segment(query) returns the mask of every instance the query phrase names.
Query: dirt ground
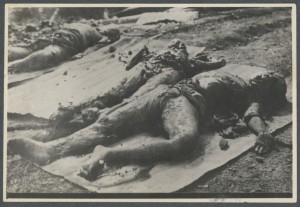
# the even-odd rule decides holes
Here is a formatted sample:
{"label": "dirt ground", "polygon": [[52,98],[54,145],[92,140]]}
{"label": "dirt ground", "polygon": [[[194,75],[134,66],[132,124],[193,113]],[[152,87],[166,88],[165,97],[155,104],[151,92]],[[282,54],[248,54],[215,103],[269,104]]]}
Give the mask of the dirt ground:
{"label": "dirt ground", "polygon": [[[176,38],[183,39],[186,44],[202,47],[206,47],[206,51],[214,57],[223,58],[229,63],[234,63],[265,67],[278,72],[287,78],[291,75],[292,68],[291,33],[291,11],[288,9],[269,8],[265,9],[243,9],[216,13],[214,12],[203,14],[203,16],[211,16],[226,15],[223,18],[174,30],[173,32],[168,32],[158,38],[166,40]],[[292,126],[287,126],[275,135],[277,142],[275,149],[264,157],[263,162],[257,162],[255,154],[251,151],[246,152],[237,158],[231,161],[224,166],[211,172],[178,192],[185,193],[191,192],[204,193],[253,193],[260,192],[277,193],[292,192]],[[59,177],[51,175],[18,156],[8,156],[7,191],[19,193],[29,192],[48,193],[87,193],[88,191]]]}

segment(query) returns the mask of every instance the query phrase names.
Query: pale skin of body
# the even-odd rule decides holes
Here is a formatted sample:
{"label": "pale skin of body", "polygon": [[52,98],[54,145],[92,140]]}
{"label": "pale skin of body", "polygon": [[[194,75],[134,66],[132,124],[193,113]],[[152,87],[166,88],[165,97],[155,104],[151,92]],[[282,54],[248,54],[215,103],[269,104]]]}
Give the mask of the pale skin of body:
{"label": "pale skin of body", "polygon": [[[154,162],[164,160],[168,160],[176,157],[180,157],[187,153],[187,151],[192,150],[198,139],[201,137],[198,130],[201,118],[204,114],[200,113],[195,107],[185,96],[182,95],[175,98],[171,98],[167,100],[163,108],[161,117],[164,129],[167,135],[167,139],[163,139],[159,140],[155,139],[151,142],[147,142],[141,147],[129,147],[125,148],[121,147],[108,148],[101,145],[97,146],[94,151],[91,158],[83,165],[79,174],[87,179],[91,180],[95,179],[96,175],[105,170],[105,163],[112,166],[122,163],[123,164],[145,162],[149,161]],[[261,155],[268,152],[271,148],[273,143],[273,137],[267,130],[264,120],[261,118],[260,109],[261,104],[254,102],[249,104],[249,109],[244,113],[247,118],[245,121],[247,126],[257,136],[257,140],[253,150]],[[215,87],[208,87],[208,90],[212,91],[221,89],[224,85],[220,84]],[[213,95],[206,94],[206,99]],[[285,91],[283,88],[282,97],[284,97]],[[201,95],[195,93],[196,98],[199,95],[201,100]],[[277,81],[281,82],[282,80]]]}
{"label": "pale skin of body", "polygon": [[[34,162],[43,165],[60,158],[70,155],[77,155],[94,151],[91,158],[83,165],[80,174],[84,177],[92,180],[103,168],[105,162],[111,165],[145,162],[153,162],[170,159],[182,156],[190,151],[200,137],[198,127],[201,122],[200,119],[204,116],[203,111],[199,111],[183,94],[172,95],[168,94],[171,85],[176,83],[184,77],[183,71],[177,70],[169,66],[165,66],[163,72],[150,78],[145,82],[143,82],[143,70],[132,79],[120,85],[107,94],[110,98],[117,96],[117,101],[112,103],[113,108],[104,109],[100,111],[100,115],[94,123],[68,136],[44,143],[24,138],[9,140],[8,146],[8,153],[17,153]],[[118,148],[120,147],[108,148],[110,144],[129,136],[137,131],[142,131],[143,127],[154,121],[161,122],[167,139],[155,140],[148,142],[142,147]],[[270,143],[273,138],[266,130],[266,126],[263,120],[258,114],[249,118],[246,123],[249,128],[258,136],[255,148],[255,151],[260,154],[267,152],[270,148]],[[206,69],[215,69],[222,66],[223,62],[200,62],[199,73]],[[181,49],[183,47],[180,42],[175,42],[176,47],[170,49],[180,56],[185,54]],[[212,98],[216,97],[218,90],[214,92],[210,92]],[[204,98],[196,92],[195,97]],[[216,87],[223,90],[224,84]],[[193,79],[197,79],[196,75]]]}
{"label": "pale skin of body", "polygon": [[[72,32],[64,32],[63,29],[58,31],[54,33],[53,37],[45,40],[38,40],[30,45],[22,47],[14,46],[16,47],[10,47],[8,53],[8,57],[9,61],[8,66],[8,71],[12,73],[17,73],[30,71],[41,70],[62,62],[70,58],[76,54],[75,58],[79,58],[92,52],[97,50],[102,47],[106,46],[119,39],[120,35],[119,31],[115,29],[101,32],[110,36],[106,36],[100,33],[100,29],[81,24],[74,24],[75,26],[70,26],[71,30],[75,30]],[[77,45],[75,44],[81,41],[81,43]]]}
{"label": "pale skin of body", "polygon": [[[143,105],[146,109],[145,103],[142,98],[146,93],[146,98],[148,98],[148,94],[159,86],[164,86],[168,88],[165,84],[174,84],[185,77],[185,74],[181,71],[168,66],[163,66],[163,71],[159,74],[153,76],[145,80],[143,76],[144,73],[143,68],[130,79],[125,81],[102,96],[96,99],[96,105],[99,100],[105,103],[100,105],[93,113],[101,114],[97,121],[93,125],[87,126],[82,119],[76,120],[66,119],[57,126],[68,124],[68,120],[69,120],[71,126],[73,124],[80,125],[77,129],[78,131],[66,137],[70,132],[66,131],[62,128],[54,129],[54,132],[52,136],[46,136],[36,140],[42,140],[44,143],[26,139],[27,140],[22,139],[10,140],[8,145],[11,146],[10,153],[17,153],[22,154],[29,159],[37,163],[44,164],[57,158],[71,154],[79,154],[93,149],[95,145],[100,144],[110,143],[115,139],[109,138],[104,134],[98,132],[98,126],[102,124],[97,123],[105,114],[111,111],[112,115],[114,111],[118,111],[118,108],[126,108],[126,104],[134,107],[128,111],[136,111],[134,104]],[[210,61],[200,61],[194,62],[193,73],[198,73],[207,70],[212,70],[224,66],[225,62],[224,60],[214,62]],[[174,53],[176,58],[187,58],[187,53],[184,44],[179,40],[173,40],[167,47],[166,51],[161,51]],[[80,139],[84,135],[88,139]],[[103,138],[98,139],[94,139],[99,136]],[[136,125],[139,125],[139,120],[137,120]],[[105,108],[106,106],[110,107],[115,106],[111,108]],[[153,93],[156,93],[160,90],[157,90]],[[109,105],[105,102],[109,101]],[[133,122],[134,119],[129,121]]]}
{"label": "pale skin of body", "polygon": [[[186,114],[181,117],[185,120],[181,120],[177,118],[175,122],[174,121],[175,116],[181,116],[182,114],[175,113],[166,117],[173,121],[168,123],[171,123],[175,125],[164,126],[166,131],[169,130],[169,139],[163,140],[156,140],[150,143],[150,141],[142,147],[124,148],[119,147],[111,148],[105,147],[101,145],[96,146],[91,157],[82,167],[79,171],[79,175],[89,180],[94,180],[97,176],[105,171],[106,164],[111,166],[123,164],[150,162],[153,162],[172,159],[186,155],[186,149],[193,149],[193,145],[195,145],[200,136],[197,124],[199,120],[193,116],[197,111],[185,98],[181,97],[173,101],[178,102],[182,102],[185,108],[191,107],[188,109],[183,109],[182,112]],[[257,136],[257,140],[253,150],[260,155],[268,152],[271,148],[270,142],[273,142],[273,137],[270,133],[266,131],[266,126],[263,120],[259,117],[252,117],[249,121],[247,125]],[[186,122],[182,127],[188,132],[183,132],[183,128],[175,127],[178,123],[182,124],[183,121]],[[173,104],[174,102],[170,100],[169,104]],[[163,120],[167,123],[167,119]]]}
{"label": "pale skin of body", "polygon": [[[167,93],[171,88],[167,85],[162,84],[157,87],[146,94],[142,95],[106,114],[102,114],[94,124],[67,137],[45,143],[40,143],[32,140],[24,139],[18,139],[12,140],[8,143],[9,151],[17,150],[19,154],[37,163],[44,164],[64,156],[89,152],[94,147],[94,151],[91,157],[81,168],[80,175],[92,181],[104,168],[104,163],[111,165],[145,162],[153,162],[175,158],[182,156],[190,151],[200,137],[199,130],[200,119],[204,116],[203,111],[198,109],[183,95],[178,94],[176,95]],[[109,148],[108,145],[133,134],[138,125],[141,129],[149,123],[154,123],[152,122],[161,120],[167,138],[159,140],[155,139],[146,143],[141,147],[129,147],[125,148],[119,147]],[[260,154],[265,153],[270,149],[272,143],[273,137],[267,132],[265,123],[258,113],[259,103],[251,102],[249,108],[254,108],[254,114],[250,116],[245,120],[247,125],[257,136],[255,151]],[[206,90],[211,90],[212,94],[205,94],[208,101],[209,96],[214,97],[214,90],[222,89],[224,85],[221,84]],[[195,91],[195,97],[200,100],[204,97]],[[283,88],[282,95],[284,98],[285,93]]]}
{"label": "pale skin of body", "polygon": [[[132,70],[136,70],[133,76],[126,78],[114,87],[94,100],[88,103],[84,103],[77,107],[81,113],[81,118],[72,119],[72,113],[74,112],[69,110],[69,119],[59,120],[60,116],[64,116],[64,113],[60,114],[59,112],[53,116],[53,121],[54,125],[52,131],[44,137],[39,137],[36,139],[45,142],[69,135],[95,122],[100,114],[105,112],[105,110],[112,110],[107,108],[116,106],[120,108],[119,104],[130,101],[135,98],[147,93],[162,84],[166,84],[171,85],[176,83],[182,79],[191,76],[184,73],[184,71],[178,70],[172,67],[161,64],[163,68],[161,72],[150,77],[145,78],[145,66],[143,62],[139,62]],[[205,71],[217,69],[225,65],[225,60],[215,61],[206,61],[198,60],[196,56],[189,59],[185,45],[179,40],[176,39],[171,41],[165,49],[156,54],[172,52],[176,58],[181,58],[185,60],[190,64],[193,63],[191,70],[192,74],[196,74]],[[155,64],[149,67],[157,67]]]}

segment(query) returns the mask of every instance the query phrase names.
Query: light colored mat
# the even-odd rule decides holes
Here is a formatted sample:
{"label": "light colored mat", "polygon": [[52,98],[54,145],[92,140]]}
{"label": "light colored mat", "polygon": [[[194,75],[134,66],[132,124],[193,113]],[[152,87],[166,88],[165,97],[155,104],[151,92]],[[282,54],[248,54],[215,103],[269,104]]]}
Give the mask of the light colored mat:
{"label": "light colored mat", "polygon": [[[108,175],[104,176],[93,182],[89,182],[81,177],[77,175],[78,169],[87,158],[88,160],[88,155],[81,157],[68,157],[61,159],[43,167],[43,169],[53,174],[62,176],[66,179],[83,187],[89,190],[101,193],[163,193],[176,191],[190,184],[198,179],[206,173],[223,165],[240,155],[252,147],[255,143],[256,135],[250,134],[234,139],[228,139],[229,143],[229,147],[226,151],[222,151],[219,147],[219,141],[221,138],[218,134],[206,132],[202,134],[199,139],[203,140],[197,147],[193,154],[193,158],[187,158],[182,161],[158,163],[153,166],[149,165],[141,166],[125,166],[116,170]],[[290,103],[268,122],[270,131],[273,132],[292,122],[291,113],[291,105]],[[124,147],[131,145],[141,145],[149,140],[155,138],[145,134],[139,134],[118,144]]]}

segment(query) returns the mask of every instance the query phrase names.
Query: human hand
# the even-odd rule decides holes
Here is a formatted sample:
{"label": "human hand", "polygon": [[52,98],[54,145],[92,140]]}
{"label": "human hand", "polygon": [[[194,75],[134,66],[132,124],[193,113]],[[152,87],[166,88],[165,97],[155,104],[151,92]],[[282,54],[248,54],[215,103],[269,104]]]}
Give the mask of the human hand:
{"label": "human hand", "polygon": [[274,139],[272,135],[268,132],[264,131],[258,134],[256,142],[254,147],[254,151],[259,155],[264,154],[270,151],[274,143]]}
{"label": "human hand", "polygon": [[79,53],[71,57],[71,60],[80,59],[85,55],[83,53]]}

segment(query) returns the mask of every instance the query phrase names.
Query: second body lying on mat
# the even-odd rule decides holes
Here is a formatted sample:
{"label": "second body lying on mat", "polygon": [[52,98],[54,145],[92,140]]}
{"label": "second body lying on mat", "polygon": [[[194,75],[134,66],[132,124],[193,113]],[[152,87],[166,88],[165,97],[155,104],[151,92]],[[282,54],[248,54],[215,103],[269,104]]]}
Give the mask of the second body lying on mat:
{"label": "second body lying on mat", "polygon": [[99,48],[107,45],[119,39],[120,38],[120,34],[119,30],[115,29],[110,29],[103,31],[97,28],[92,27],[88,25],[78,23],[74,23],[65,26],[65,27],[57,31],[53,34],[52,38],[48,39],[40,39],[30,45],[22,47],[10,47],[8,50],[8,61],[9,59],[8,70],[10,72],[19,72],[32,71],[46,68],[62,62],[73,56],[78,53],[85,51],[86,49],[95,45],[98,45]]}
{"label": "second body lying on mat", "polygon": [[69,135],[95,122],[100,114],[104,110],[114,106],[121,107],[117,104],[124,103],[124,100],[128,101],[149,92],[161,84],[167,84],[172,85],[185,78],[191,77],[195,74],[205,71],[219,68],[225,66],[225,60],[223,59],[219,61],[209,58],[201,52],[193,57],[189,57],[185,44],[176,39],[171,41],[165,48],[155,53],[149,52],[146,47],[142,48],[138,54],[134,56],[128,65],[130,65],[134,71],[131,76],[127,76],[121,81],[117,83],[111,88],[104,93],[99,89],[99,93],[100,95],[91,100],[76,105],[66,106],[60,106],[57,112],[50,117],[51,126],[49,132],[43,137],[38,137],[38,140],[48,141]]}
{"label": "second body lying on mat", "polygon": [[[257,136],[255,151],[259,153],[267,152],[272,144],[273,138],[267,131],[263,118],[263,112],[270,112],[285,104],[286,82],[280,75],[261,68],[255,68],[255,71],[245,71],[241,68],[233,69],[227,67],[215,71],[205,72],[172,86],[162,84],[146,94],[140,96],[108,113],[101,114],[97,121],[93,124],[69,136],[49,142],[43,143],[27,139],[17,139],[9,140],[8,151],[12,153],[17,153],[35,162],[45,164],[61,157],[77,154],[86,153],[95,148],[91,157],[83,166],[80,174],[84,177],[91,180],[96,178],[99,173],[104,169],[104,164],[111,165],[134,163],[153,162],[178,158],[192,151],[201,135],[199,133],[199,126],[204,118],[218,112],[224,113],[234,111],[244,118],[246,124]],[[166,135],[165,139],[154,139],[138,147],[105,147],[116,141],[127,137],[134,133],[154,123],[162,125]]]}

